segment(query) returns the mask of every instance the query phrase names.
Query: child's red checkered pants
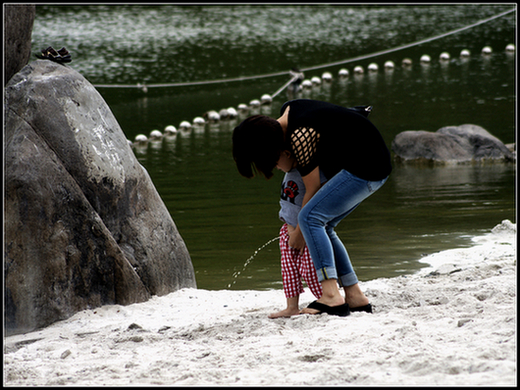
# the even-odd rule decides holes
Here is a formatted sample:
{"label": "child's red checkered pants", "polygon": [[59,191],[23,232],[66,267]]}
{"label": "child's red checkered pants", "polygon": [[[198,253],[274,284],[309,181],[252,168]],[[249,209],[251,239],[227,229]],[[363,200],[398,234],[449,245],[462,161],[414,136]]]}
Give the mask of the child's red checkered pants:
{"label": "child's red checkered pants", "polygon": [[286,298],[294,297],[304,292],[302,281],[302,277],[313,294],[318,299],[322,296],[322,287],[318,280],[314,265],[306,245],[302,252],[289,247],[289,237],[287,227],[285,223],[280,230],[280,240],[279,240],[281,256],[281,266],[284,291]]}

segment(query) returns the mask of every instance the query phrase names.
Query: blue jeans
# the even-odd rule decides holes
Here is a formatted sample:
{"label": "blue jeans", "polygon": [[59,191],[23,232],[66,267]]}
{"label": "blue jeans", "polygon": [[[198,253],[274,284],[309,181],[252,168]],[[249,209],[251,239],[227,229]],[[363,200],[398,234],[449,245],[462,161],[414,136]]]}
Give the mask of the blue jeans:
{"label": "blue jeans", "polygon": [[345,170],[342,170],[326,183],[308,202],[299,213],[298,222],[312,258],[320,282],[327,279],[337,279],[340,286],[350,286],[358,283],[358,279],[354,271],[346,249],[334,230],[338,223],[349,214],[365,199],[375,192],[386,182],[387,178],[380,181],[367,181],[359,178]]}

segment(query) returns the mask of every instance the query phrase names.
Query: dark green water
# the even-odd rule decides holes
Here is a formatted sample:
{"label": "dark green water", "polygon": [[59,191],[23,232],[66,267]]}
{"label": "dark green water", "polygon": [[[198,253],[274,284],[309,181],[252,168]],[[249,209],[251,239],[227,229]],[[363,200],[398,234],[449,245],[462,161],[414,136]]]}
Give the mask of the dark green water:
{"label": "dark green water", "polygon": [[[474,5],[272,6],[183,6],[171,5],[149,6],[123,5],[101,6],[38,6],[33,33],[33,53],[49,45],[68,48],[74,58],[70,65],[94,84],[125,85],[198,82],[289,71],[294,65],[304,69],[394,48],[464,27],[511,9],[513,5]],[[397,133],[408,130],[434,131],[444,126],[470,123],[482,126],[505,143],[515,143],[516,115],[516,54],[506,53],[505,46],[516,41],[516,12],[447,37],[374,58],[305,72],[307,80],[328,70],[335,79],[300,96],[346,105],[373,104],[371,119],[381,131],[389,147]],[[281,288],[278,242],[265,247],[236,279],[232,275],[241,270],[254,251],[279,233],[278,200],[282,172],[269,181],[259,178],[248,180],[238,175],[231,156],[231,131],[240,119],[176,136],[173,140],[150,143],[135,154],[150,174],[190,251],[200,289],[223,289],[233,282],[233,289]],[[488,231],[504,219],[516,222],[515,165],[464,166],[436,168],[395,166],[388,183],[338,226],[361,281],[413,272],[425,265],[418,261],[422,256],[446,249],[471,245],[470,237]],[[237,106],[278,90],[291,77],[284,75],[244,81],[147,89],[98,87],[129,139],[190,120],[211,110]],[[284,90],[262,112],[277,118],[281,104],[291,97]],[[380,71],[359,76],[353,74],[354,66],[376,62]],[[349,69],[351,76],[344,81],[337,76],[340,68]],[[419,60],[424,53],[432,56],[430,65],[420,65]],[[441,52],[450,52],[451,60],[442,64],[438,59]],[[391,73],[382,68],[388,59],[397,64]],[[405,69],[400,65],[403,58],[413,59],[413,66]],[[484,45],[494,48],[491,56],[480,55]],[[463,48],[472,51],[468,59],[458,57]]]}

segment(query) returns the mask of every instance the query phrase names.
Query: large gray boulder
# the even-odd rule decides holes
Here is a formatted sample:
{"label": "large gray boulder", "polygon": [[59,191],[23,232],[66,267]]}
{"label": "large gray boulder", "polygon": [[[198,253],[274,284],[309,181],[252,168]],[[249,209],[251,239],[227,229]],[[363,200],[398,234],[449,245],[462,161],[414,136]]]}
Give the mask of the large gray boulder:
{"label": "large gray boulder", "polygon": [[45,60],[38,60],[26,66],[10,80],[5,90],[5,193],[4,216],[5,240],[4,257],[6,330],[10,334],[30,331],[69,317],[78,311],[107,304],[126,304],[145,301],[153,295],[162,295],[187,287],[196,288],[193,266],[186,246],[147,172],[138,162],[114,116],[96,89],[83,77],[71,68]]}
{"label": "large gray boulder", "polygon": [[480,126],[466,124],[464,125],[443,127],[436,132],[418,131],[406,131],[397,135],[392,143],[392,149],[398,161],[405,162],[455,163],[484,162],[509,162],[514,160],[513,154],[502,142]]}

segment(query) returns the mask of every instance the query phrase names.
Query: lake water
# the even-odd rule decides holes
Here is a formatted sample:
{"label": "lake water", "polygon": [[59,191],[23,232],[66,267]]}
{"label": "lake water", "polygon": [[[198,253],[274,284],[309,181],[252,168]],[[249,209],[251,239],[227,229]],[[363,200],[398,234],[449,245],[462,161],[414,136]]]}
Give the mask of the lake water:
{"label": "lake water", "polygon": [[[196,6],[162,5],[153,6],[125,5],[38,6],[33,32],[33,54],[50,45],[58,49],[64,45],[73,56],[71,65],[95,85],[114,113],[128,139],[196,118],[211,110],[233,107],[275,92],[290,79],[288,72],[293,67],[304,69],[307,80],[330,71],[334,80],[298,95],[348,106],[367,104],[374,106],[370,119],[380,129],[389,147],[396,134],[408,130],[437,131],[440,127],[470,123],[481,126],[506,143],[515,143],[516,116],[515,53],[506,53],[505,46],[516,41],[516,11],[458,33],[382,55],[328,67],[326,65],[395,48],[449,32],[513,9],[516,5],[472,4],[466,5],[230,5]],[[277,236],[281,224],[278,217],[281,171],[268,181],[262,178],[244,179],[238,174],[231,155],[231,133],[240,118],[154,142],[135,150],[138,159],[148,171],[188,247],[196,273],[199,289],[250,289],[281,288],[279,251],[277,240],[263,249],[243,269],[246,262],[260,246]],[[515,165],[500,165],[441,167],[409,167],[396,164],[387,184],[340,224],[337,231],[347,246],[360,281],[411,273],[425,265],[419,261],[423,256],[440,250],[471,245],[470,236],[486,232],[506,218],[516,223]],[[284,90],[260,111],[276,118],[283,102],[294,97]],[[218,83],[200,82],[274,74],[273,76]],[[393,71],[384,71],[383,64],[390,60],[396,65]],[[352,74],[356,65],[365,67],[364,76]],[[429,65],[419,63],[423,53],[432,56]],[[404,69],[400,63],[405,57],[413,60],[412,66]],[[338,70],[349,69],[350,77],[340,80]],[[379,71],[371,73],[366,69],[370,63],[378,63]],[[450,52],[451,60],[439,62],[441,52]],[[485,57],[480,52],[487,45],[494,51]],[[468,59],[458,56],[463,49],[471,50]],[[185,85],[154,87],[154,83]],[[149,85],[147,93],[136,85]]]}

